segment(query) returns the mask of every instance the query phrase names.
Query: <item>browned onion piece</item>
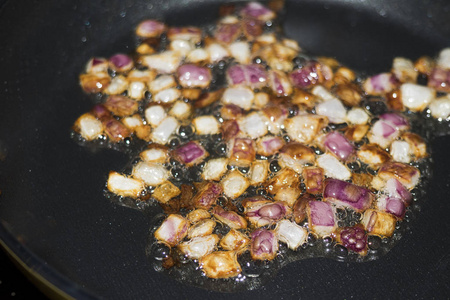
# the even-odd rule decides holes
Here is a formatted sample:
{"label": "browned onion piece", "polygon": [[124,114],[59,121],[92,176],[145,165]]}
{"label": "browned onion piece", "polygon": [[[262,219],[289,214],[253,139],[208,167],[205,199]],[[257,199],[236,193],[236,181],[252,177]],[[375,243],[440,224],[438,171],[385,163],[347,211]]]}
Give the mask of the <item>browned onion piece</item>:
{"label": "browned onion piece", "polygon": [[214,204],[215,204],[219,196],[222,194],[223,190],[221,185],[213,182],[209,182],[205,184],[204,184],[202,188],[198,191],[196,195],[193,197],[192,202],[195,208],[208,209]]}
{"label": "browned onion piece", "polygon": [[138,108],[138,102],[135,101],[127,97],[120,95],[110,95],[105,102],[104,106],[111,112],[115,115],[120,117],[129,116],[137,112]]}
{"label": "browned onion piece", "polygon": [[315,200],[315,197],[309,194],[302,194],[296,201],[293,206],[293,213],[294,221],[299,224],[300,224],[306,219],[307,215],[307,213],[306,208],[309,201],[311,201]]}
{"label": "browned onion piece", "polygon": [[251,164],[255,159],[256,152],[255,147],[255,143],[252,139],[244,138],[235,138],[233,142],[232,141],[232,146],[230,150],[230,164],[238,166],[247,166]]}
{"label": "browned onion piece", "polygon": [[314,195],[319,194],[322,192],[323,188],[324,174],[324,170],[322,168],[318,167],[308,167],[304,168],[302,173],[307,192]]}

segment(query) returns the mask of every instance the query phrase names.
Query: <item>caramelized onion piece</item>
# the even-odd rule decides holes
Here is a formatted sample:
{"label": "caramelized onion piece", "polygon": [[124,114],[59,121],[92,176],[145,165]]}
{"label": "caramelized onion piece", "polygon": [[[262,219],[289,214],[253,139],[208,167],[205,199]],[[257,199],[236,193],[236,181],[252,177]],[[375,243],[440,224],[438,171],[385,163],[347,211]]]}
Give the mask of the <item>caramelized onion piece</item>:
{"label": "caramelized onion piece", "polygon": [[207,255],[199,260],[199,264],[202,269],[205,273],[208,278],[225,278],[234,277],[241,273],[241,267],[237,260],[237,253],[234,251],[216,251]]}

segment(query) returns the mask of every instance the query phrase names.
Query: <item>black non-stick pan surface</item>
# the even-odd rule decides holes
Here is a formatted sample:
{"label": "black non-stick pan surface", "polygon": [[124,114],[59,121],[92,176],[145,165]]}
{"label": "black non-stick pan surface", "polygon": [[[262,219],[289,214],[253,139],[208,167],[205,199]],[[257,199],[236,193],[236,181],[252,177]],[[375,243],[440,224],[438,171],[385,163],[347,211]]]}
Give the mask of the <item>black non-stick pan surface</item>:
{"label": "black non-stick pan surface", "polygon": [[[78,298],[131,299],[167,299],[171,298],[204,299],[244,298],[248,299],[353,298],[450,298],[450,154],[450,136],[435,137],[431,143],[434,175],[426,199],[420,203],[421,211],[411,226],[411,230],[385,257],[366,263],[343,263],[321,258],[298,261],[284,268],[260,289],[232,294],[213,292],[185,285],[153,270],[144,252],[150,222],[147,216],[139,211],[116,205],[104,197],[103,188],[109,170],[121,170],[128,161],[127,155],[119,151],[104,149],[94,151],[79,145],[70,138],[70,129],[77,116],[89,110],[92,105],[90,98],[82,92],[78,84],[78,76],[90,56],[108,56],[118,52],[131,52],[134,46],[133,29],[138,22],[146,18],[156,17],[164,19],[170,24],[205,24],[217,18],[218,1],[137,1],[10,1],[1,6],[0,19],[0,236],[4,244],[32,269],[71,296]],[[423,1],[419,0],[387,1],[342,0],[338,1],[287,1],[284,25],[287,35],[298,40],[303,48],[315,54],[333,56],[350,67],[373,74],[390,68],[393,57],[402,56],[415,59],[422,55],[435,56],[441,48],[450,46],[450,3],[446,1]]]}

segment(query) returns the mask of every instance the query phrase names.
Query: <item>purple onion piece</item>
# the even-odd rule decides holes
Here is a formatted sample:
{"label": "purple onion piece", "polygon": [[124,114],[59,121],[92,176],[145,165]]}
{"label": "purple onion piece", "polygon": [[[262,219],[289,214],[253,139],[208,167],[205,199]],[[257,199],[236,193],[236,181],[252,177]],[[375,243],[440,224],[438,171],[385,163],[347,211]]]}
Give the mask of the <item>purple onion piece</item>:
{"label": "purple onion piece", "polygon": [[312,226],[316,226],[335,227],[335,214],[332,208],[331,204],[321,201],[314,201],[308,201],[309,213],[309,222]]}
{"label": "purple onion piece", "polygon": [[106,59],[102,58],[94,57],[91,62],[92,66],[96,66],[100,64],[102,64],[106,62]]}
{"label": "purple onion piece", "polygon": [[265,69],[261,66],[256,64],[250,65],[235,65],[231,67],[227,70],[227,79],[230,85],[235,85],[242,84],[248,86],[252,88],[256,88],[265,86],[267,81],[267,73]]}
{"label": "purple onion piece", "polygon": [[234,65],[230,67],[229,67],[227,71],[227,79],[229,84],[231,85],[246,84],[246,78],[243,66],[241,65]]}
{"label": "purple onion piece", "polygon": [[198,192],[194,197],[192,200],[193,203],[195,208],[209,209],[213,204],[215,204],[219,196],[222,194],[223,190],[222,186],[220,184],[212,182],[209,182],[200,190]]}
{"label": "purple onion piece", "polygon": [[145,20],[138,25],[136,33],[140,36],[146,38],[158,37],[165,31],[166,27],[164,24],[158,21],[154,20]]}
{"label": "purple onion piece", "polygon": [[205,150],[198,142],[194,141],[191,141],[181,146],[172,153],[174,153],[174,157],[182,163],[185,164],[194,164],[200,162],[205,156],[206,158],[207,153]]}
{"label": "purple onion piece", "polygon": [[230,227],[230,228],[239,229],[243,229],[247,227],[247,221],[242,217],[238,214],[234,212],[224,210],[223,208],[219,206],[215,206],[212,212],[215,217],[220,221],[224,223]]}
{"label": "purple onion piece", "polygon": [[111,114],[111,113],[105,106],[98,104],[100,105],[95,105],[92,110],[93,115],[98,119],[100,120],[112,117]]}
{"label": "purple onion piece", "polygon": [[318,83],[320,79],[318,68],[318,63],[314,61],[310,61],[302,67],[298,69],[297,69],[290,73],[290,78],[293,85],[300,88],[308,88]]}
{"label": "purple onion piece", "polygon": [[346,227],[341,229],[338,237],[339,241],[343,246],[352,251],[359,253],[367,251],[367,247],[368,241],[367,235],[365,231],[362,227],[358,226],[352,227]]}
{"label": "purple onion piece", "polygon": [[215,38],[220,42],[222,42],[226,44],[230,44],[231,43],[238,38],[241,33],[241,24],[237,23],[231,24],[226,24],[220,23],[222,24],[218,24],[216,30],[215,34]]}
{"label": "purple onion piece", "polygon": [[268,156],[273,155],[279,151],[283,146],[284,144],[284,140],[279,137],[276,136],[272,137],[264,138],[261,143],[263,155]]}
{"label": "purple onion piece", "polygon": [[103,120],[101,120],[103,124],[105,127],[105,131],[109,138],[113,141],[117,142],[122,140],[131,136],[131,133],[122,123],[111,117],[111,118]]}
{"label": "purple onion piece", "polygon": [[386,183],[385,189],[384,190],[387,195],[392,198],[396,198],[402,200],[406,206],[410,205],[412,201],[412,196],[411,192],[396,179],[394,178],[390,178]]}
{"label": "purple onion piece", "polygon": [[329,178],[325,180],[325,185],[323,195],[325,201],[341,206],[348,207],[356,210],[357,211],[362,211],[370,207],[373,201],[374,197],[372,193],[367,189],[348,182]]}
{"label": "purple onion piece", "polygon": [[179,67],[177,71],[178,80],[183,87],[199,87],[206,88],[210,83],[212,78],[211,73],[209,68],[204,67],[200,67],[193,64],[186,64]]}
{"label": "purple onion piece", "polygon": [[262,87],[266,85],[267,79],[267,73],[265,69],[260,65],[256,64],[250,64],[252,65],[247,65],[243,67],[247,82],[250,87],[255,88]]}
{"label": "purple onion piece", "polygon": [[370,77],[366,83],[366,90],[370,93],[378,94],[382,94],[387,93],[393,90],[398,84],[399,83],[397,79],[394,74],[388,73],[383,73]]}
{"label": "purple onion piece", "polygon": [[274,12],[263,5],[259,3],[255,2],[250,2],[241,10],[240,14],[244,17],[255,18],[264,21],[266,21],[274,18],[275,16]]}
{"label": "purple onion piece", "polygon": [[450,91],[450,70],[445,70],[441,68],[434,68],[431,72],[428,78],[428,86],[433,88],[437,90],[437,91],[449,93]]}
{"label": "purple onion piece", "polygon": [[377,136],[381,136],[386,139],[395,136],[398,132],[394,125],[389,122],[383,120],[379,120],[377,121],[376,121],[372,128],[372,130],[373,134]]}
{"label": "purple onion piece", "polygon": [[385,211],[401,219],[404,217],[406,210],[405,204],[404,203],[401,199],[386,197],[386,202]]}
{"label": "purple onion piece", "polygon": [[250,18],[244,18],[241,22],[243,31],[248,40],[253,40],[265,32],[263,30],[264,23],[256,19]]}
{"label": "purple onion piece", "polygon": [[112,65],[113,69],[114,69],[120,72],[122,71],[126,71],[130,70],[133,66],[133,60],[128,56],[124,54],[117,54],[109,58],[109,61]]}
{"label": "purple onion piece", "polygon": [[285,205],[282,202],[264,203],[268,201],[263,199],[261,206],[257,202],[251,203],[247,206],[248,210],[246,208],[246,216],[251,219],[251,222],[257,224],[257,226],[264,226],[275,222],[281,219],[286,215],[287,209]]}
{"label": "purple onion piece", "polygon": [[394,124],[395,128],[400,130],[408,128],[409,125],[407,120],[405,118],[398,114],[394,113],[386,113],[379,116],[380,119],[392,124],[393,126]]}
{"label": "purple onion piece", "polygon": [[253,259],[258,260],[270,260],[275,257],[278,250],[278,242],[276,236],[274,232],[266,229],[260,228],[252,232],[251,237],[252,240],[251,245],[251,255]]}
{"label": "purple onion piece", "polygon": [[326,148],[336,155],[341,161],[346,161],[354,151],[353,145],[341,134],[337,132],[332,132],[328,134],[327,135],[324,143]]}
{"label": "purple onion piece", "polygon": [[236,137],[238,134],[240,130],[238,123],[236,120],[228,120],[222,124],[221,129],[223,137],[226,141],[230,140]]}

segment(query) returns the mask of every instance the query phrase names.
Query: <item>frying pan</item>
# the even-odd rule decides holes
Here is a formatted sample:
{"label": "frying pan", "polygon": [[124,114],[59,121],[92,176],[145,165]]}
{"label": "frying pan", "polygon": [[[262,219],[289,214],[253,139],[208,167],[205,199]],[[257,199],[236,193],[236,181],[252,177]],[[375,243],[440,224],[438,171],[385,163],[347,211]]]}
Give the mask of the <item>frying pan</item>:
{"label": "frying pan", "polygon": [[[425,198],[420,203],[421,211],[411,225],[410,230],[390,252],[377,260],[365,263],[344,263],[322,258],[316,258],[294,262],[280,270],[276,276],[259,289],[232,294],[220,293],[186,285],[153,270],[144,252],[150,222],[149,217],[138,211],[113,204],[103,196],[103,187],[109,170],[121,170],[129,159],[125,153],[108,149],[91,149],[79,146],[70,137],[70,129],[77,116],[90,109],[92,102],[78,87],[78,76],[87,60],[94,55],[107,57],[118,52],[130,52],[135,45],[132,35],[134,25],[146,18],[161,18],[172,25],[200,25],[216,20],[220,1],[182,0],[130,1],[80,1],[10,1],[2,4],[0,14],[0,190],[0,237],[3,245],[37,277],[69,296],[82,299],[215,298],[257,298],[262,299],[279,298],[448,298],[450,294],[450,202],[447,195],[450,188],[450,160],[447,150],[450,146],[450,138],[432,132],[431,141],[434,174]],[[287,35],[298,40],[303,48],[314,54],[333,56],[350,67],[371,74],[389,69],[393,57],[402,56],[415,59],[422,55],[435,56],[441,48],[450,46],[450,5],[449,1],[396,0],[366,1],[362,0],[314,1],[287,1],[284,25]]]}

